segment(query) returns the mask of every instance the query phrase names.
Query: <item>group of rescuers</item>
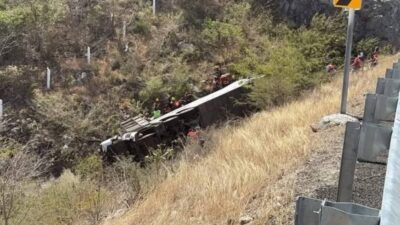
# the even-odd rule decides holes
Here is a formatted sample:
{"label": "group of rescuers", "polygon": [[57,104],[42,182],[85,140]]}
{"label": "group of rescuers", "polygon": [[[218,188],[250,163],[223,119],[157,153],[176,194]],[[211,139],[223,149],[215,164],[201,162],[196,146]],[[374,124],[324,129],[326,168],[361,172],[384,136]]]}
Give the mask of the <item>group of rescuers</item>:
{"label": "group of rescuers", "polygon": [[[170,96],[167,100],[161,101],[160,102],[160,98],[156,98],[153,104],[153,108],[152,117],[154,119],[161,117],[161,115],[168,113],[185,105],[195,100],[193,94],[186,92],[182,98],[178,99],[174,96]],[[232,83],[235,79],[231,74],[226,72],[226,67],[221,64],[217,64],[213,69],[214,71],[209,80],[205,81],[207,93],[212,93]],[[354,72],[362,70],[365,64],[366,58],[363,52],[360,52],[352,61],[351,65]],[[379,47],[375,47],[373,51],[369,60],[370,66],[373,67],[378,64],[379,51]],[[195,127],[190,129],[187,135],[189,139],[197,139],[199,135],[200,129],[199,127]],[[335,74],[337,69],[333,63],[331,63],[326,66],[326,72],[329,74]]]}
{"label": "group of rescuers", "polygon": [[[164,100],[160,100],[160,98],[156,98],[153,104],[152,109],[152,119],[156,119],[160,117],[164,114],[166,114],[174,110],[179,108],[184,105],[188,104],[195,100],[194,94],[187,92],[179,99],[174,96],[170,96]],[[226,67],[221,64],[217,64],[219,65],[214,66],[213,71],[209,79],[205,80],[204,83],[207,86],[204,88],[206,94],[212,93],[227,86],[236,80],[231,74],[226,71]],[[193,140],[198,138],[200,129],[198,126],[190,129],[187,135],[187,137]]]}
{"label": "group of rescuers", "polygon": [[[351,66],[354,72],[362,71],[367,60],[363,52],[360,52],[357,56],[352,59],[352,63]],[[370,59],[368,60],[370,67],[375,67],[378,63],[378,59],[380,52],[380,51],[379,47],[375,47],[372,53],[371,54]],[[336,66],[332,63],[331,63],[326,66],[326,72],[329,74],[335,74],[336,72]]]}
{"label": "group of rescuers", "polygon": [[[181,107],[182,106],[187,104],[195,100],[194,94],[187,92],[179,99],[174,96],[170,96],[166,99],[162,101],[158,98],[156,98],[153,104],[152,111],[153,109],[152,118],[157,119],[162,115],[170,112]],[[226,68],[222,65],[218,65],[214,67],[214,72],[211,76],[211,78],[203,82],[206,84],[205,90],[207,94],[212,93],[231,84],[235,79],[231,74],[226,72]]]}

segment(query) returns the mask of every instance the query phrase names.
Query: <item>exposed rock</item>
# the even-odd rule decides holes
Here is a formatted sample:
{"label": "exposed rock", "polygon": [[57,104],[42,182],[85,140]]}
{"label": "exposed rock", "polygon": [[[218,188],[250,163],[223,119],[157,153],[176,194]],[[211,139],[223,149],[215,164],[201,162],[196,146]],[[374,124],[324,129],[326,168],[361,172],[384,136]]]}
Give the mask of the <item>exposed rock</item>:
{"label": "exposed rock", "polygon": [[[396,46],[400,48],[400,40],[398,37],[400,33],[400,23],[397,21],[400,16],[400,1],[396,0],[364,0],[363,7],[361,10],[356,12],[355,36],[355,40],[366,37],[374,37],[389,41]],[[315,14],[322,14],[331,15],[338,12],[341,9],[334,8],[332,5],[332,0],[283,0],[279,1],[273,0],[258,0],[259,4],[263,5],[268,8],[272,8],[276,9],[276,14],[282,18],[291,22],[297,25],[308,25]]]}
{"label": "exposed rock", "polygon": [[178,42],[178,47],[179,47],[181,52],[185,52],[190,53],[195,51],[195,47],[194,45],[190,43],[180,42],[179,44]]}
{"label": "exposed rock", "polygon": [[331,115],[330,115],[323,117],[319,123],[311,125],[311,129],[315,132],[326,129],[333,126],[344,125],[348,122],[358,122],[358,119],[348,115],[342,114],[333,114]]}
{"label": "exposed rock", "polygon": [[242,225],[248,224],[252,222],[254,218],[248,215],[244,215],[246,216],[242,216],[239,220],[239,224]]}

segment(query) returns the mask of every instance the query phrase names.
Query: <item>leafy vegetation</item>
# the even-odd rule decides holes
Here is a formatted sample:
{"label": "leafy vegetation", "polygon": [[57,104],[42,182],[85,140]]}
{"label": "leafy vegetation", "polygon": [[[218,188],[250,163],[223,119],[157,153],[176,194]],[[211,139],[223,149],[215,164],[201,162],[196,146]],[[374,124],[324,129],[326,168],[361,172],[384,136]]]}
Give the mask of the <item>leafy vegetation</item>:
{"label": "leafy vegetation", "polygon": [[[0,97],[5,103],[4,119],[0,122],[0,162],[6,162],[19,154],[33,155],[46,163],[40,169],[40,177],[29,174],[18,180],[18,204],[23,210],[9,216],[7,224],[98,224],[108,215],[123,207],[130,207],[163,180],[168,178],[179,165],[177,153],[172,149],[155,149],[146,159],[146,166],[136,164],[130,159],[121,159],[113,165],[104,165],[98,153],[99,142],[120,132],[120,122],[130,117],[149,113],[156,98],[165,99],[170,96],[181,97],[188,93],[200,96],[206,92],[206,80],[210,79],[216,64],[224,66],[237,78],[248,77],[259,77],[250,89],[249,100],[260,110],[283,104],[328,80],[324,71],[328,62],[341,66],[344,47],[345,15],[315,15],[310,24],[295,28],[284,22],[277,23],[273,13],[276,9],[255,9],[254,0],[232,1],[228,0],[170,1],[160,0],[157,16],[152,15],[150,1],[140,0],[99,1],[87,0],[0,0]],[[357,41],[355,52],[364,51],[367,55],[376,45],[382,45],[381,41],[372,38]],[[45,74],[47,67],[52,70],[51,89],[45,89]],[[87,63],[87,47],[91,48],[91,63]]]}

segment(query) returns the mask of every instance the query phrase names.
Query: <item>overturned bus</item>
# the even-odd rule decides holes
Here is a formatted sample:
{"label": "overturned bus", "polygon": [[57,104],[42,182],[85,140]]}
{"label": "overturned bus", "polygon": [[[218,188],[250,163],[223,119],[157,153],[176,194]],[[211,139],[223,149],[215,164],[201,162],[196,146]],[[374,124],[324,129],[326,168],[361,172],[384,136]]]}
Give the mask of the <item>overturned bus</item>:
{"label": "overturned bus", "polygon": [[133,155],[136,161],[143,161],[145,156],[147,156],[151,150],[161,144],[170,145],[179,138],[185,138],[189,130],[194,127],[205,128],[224,120],[230,115],[240,116],[244,116],[248,107],[242,104],[236,104],[237,100],[241,98],[245,92],[244,86],[251,83],[252,79],[241,79],[215,92],[201,98],[150,121],[144,118],[139,116],[129,119],[121,124],[124,131],[123,135],[113,137],[101,143],[101,151],[106,161],[112,161],[116,155]]}

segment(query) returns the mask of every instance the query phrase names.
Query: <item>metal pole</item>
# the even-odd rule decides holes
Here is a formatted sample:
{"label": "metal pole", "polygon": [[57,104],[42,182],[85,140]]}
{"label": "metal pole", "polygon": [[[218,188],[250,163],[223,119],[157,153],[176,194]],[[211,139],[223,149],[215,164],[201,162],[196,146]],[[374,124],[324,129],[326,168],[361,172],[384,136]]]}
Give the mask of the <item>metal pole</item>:
{"label": "metal pole", "polygon": [[387,166],[382,205],[381,216],[381,221],[380,225],[390,225],[399,224],[400,218],[400,101],[397,106],[396,116],[395,121],[394,128],[391,141]]}
{"label": "metal pole", "polygon": [[90,66],[91,60],[91,48],[89,47],[87,47],[87,62]]}
{"label": "metal pole", "polygon": [[47,66],[47,77],[46,88],[49,89],[51,88],[51,71]]}
{"label": "metal pole", "polygon": [[123,22],[122,40],[124,45],[124,52],[127,52],[129,49],[126,39],[126,28],[127,24],[125,20]]}
{"label": "metal pole", "polygon": [[0,122],[3,116],[3,102],[1,98],[0,101]]}
{"label": "metal pole", "polygon": [[122,37],[123,42],[127,41],[126,40],[126,21],[123,21],[123,24]]}
{"label": "metal pole", "polygon": [[156,13],[156,0],[153,0],[153,7],[152,5],[153,10],[153,14],[155,17]]}
{"label": "metal pole", "polygon": [[348,23],[347,36],[346,46],[345,61],[343,84],[341,106],[340,112],[345,115],[347,111],[347,100],[348,96],[349,78],[350,69],[351,57],[352,48],[353,36],[354,25],[355,15],[355,10],[351,9],[349,11]]}

